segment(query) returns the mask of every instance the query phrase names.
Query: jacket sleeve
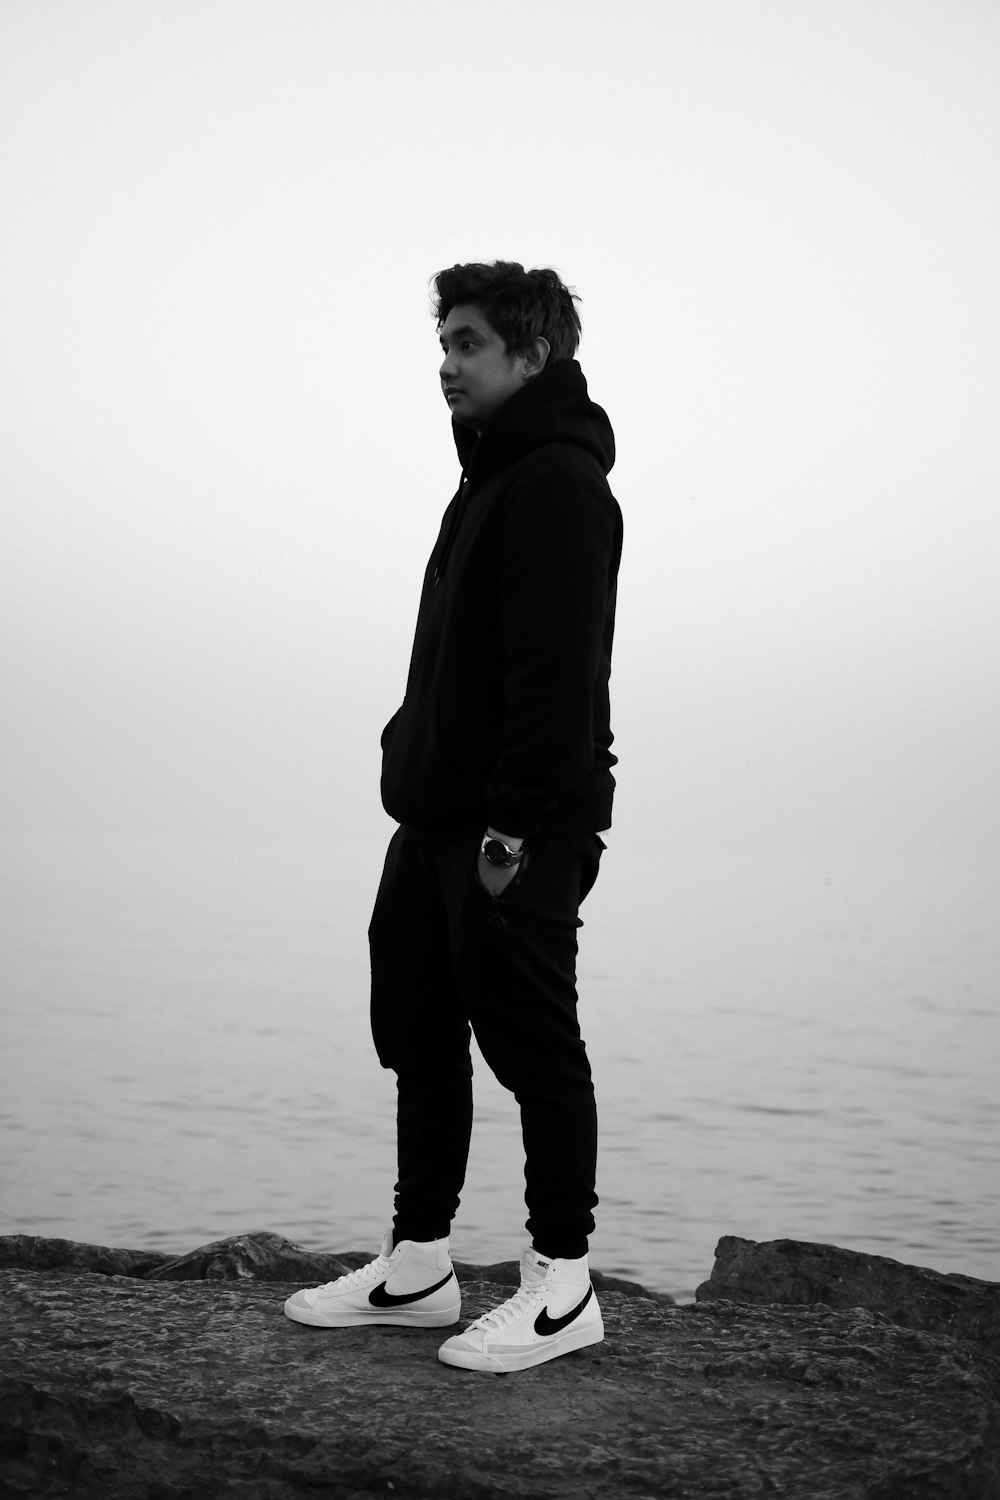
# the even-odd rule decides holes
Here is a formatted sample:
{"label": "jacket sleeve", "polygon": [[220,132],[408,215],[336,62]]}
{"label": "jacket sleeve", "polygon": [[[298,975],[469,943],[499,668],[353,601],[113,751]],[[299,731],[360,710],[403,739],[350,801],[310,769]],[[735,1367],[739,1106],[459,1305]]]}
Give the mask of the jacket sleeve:
{"label": "jacket sleeve", "polygon": [[503,731],[499,753],[485,787],[490,823],[503,832],[524,836],[535,832],[562,795],[583,782],[595,769],[595,703],[599,690],[606,696],[613,625],[615,580],[621,545],[621,513],[606,486],[555,470],[527,478],[516,495],[505,524],[497,602],[502,611],[504,644]]}

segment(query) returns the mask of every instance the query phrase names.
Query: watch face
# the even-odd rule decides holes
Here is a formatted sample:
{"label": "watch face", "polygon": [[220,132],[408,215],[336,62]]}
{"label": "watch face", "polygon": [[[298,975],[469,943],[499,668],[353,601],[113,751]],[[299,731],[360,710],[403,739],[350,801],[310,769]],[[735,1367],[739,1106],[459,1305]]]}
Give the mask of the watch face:
{"label": "watch face", "polygon": [[507,862],[507,848],[500,840],[490,839],[484,843],[483,852],[487,860],[495,866],[505,866]]}

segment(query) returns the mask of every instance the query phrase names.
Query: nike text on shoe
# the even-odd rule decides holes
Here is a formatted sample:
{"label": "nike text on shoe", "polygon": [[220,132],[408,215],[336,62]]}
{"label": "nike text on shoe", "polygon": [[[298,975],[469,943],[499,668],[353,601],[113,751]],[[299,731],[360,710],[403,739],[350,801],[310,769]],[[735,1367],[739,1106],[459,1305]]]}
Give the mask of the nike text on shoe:
{"label": "nike text on shoe", "polygon": [[497,1373],[522,1370],[603,1340],[605,1328],[590,1279],[587,1256],[576,1259],[549,1259],[528,1248],[521,1259],[521,1287],[513,1297],[472,1323],[465,1332],[448,1339],[439,1351],[439,1359],[449,1365],[471,1370]]}
{"label": "nike text on shoe", "polygon": [[285,1315],[298,1322],[325,1328],[347,1327],[368,1324],[403,1326],[441,1327],[453,1325],[461,1315],[461,1294],[450,1258],[448,1238],[427,1242],[403,1241],[393,1249],[391,1231],[386,1234],[379,1257],[363,1267],[322,1286],[295,1292],[284,1304]]}

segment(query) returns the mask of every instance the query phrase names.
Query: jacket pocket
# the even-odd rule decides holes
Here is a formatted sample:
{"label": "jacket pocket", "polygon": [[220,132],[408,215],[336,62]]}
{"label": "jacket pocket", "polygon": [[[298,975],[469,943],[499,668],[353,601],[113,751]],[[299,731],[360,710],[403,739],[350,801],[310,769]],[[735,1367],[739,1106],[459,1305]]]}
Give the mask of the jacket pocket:
{"label": "jacket pocket", "polygon": [[477,807],[481,794],[478,779],[449,752],[442,730],[440,703],[436,695],[428,694],[407,699],[382,733],[382,800],[386,810],[399,821],[434,826],[467,810],[470,802]]}

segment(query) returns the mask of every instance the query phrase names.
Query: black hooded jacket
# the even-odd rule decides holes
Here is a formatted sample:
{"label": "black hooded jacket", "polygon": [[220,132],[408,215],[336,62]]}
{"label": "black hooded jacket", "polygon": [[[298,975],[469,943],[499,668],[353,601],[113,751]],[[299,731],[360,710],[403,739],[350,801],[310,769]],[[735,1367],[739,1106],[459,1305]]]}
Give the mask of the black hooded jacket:
{"label": "black hooded jacket", "polygon": [[483,831],[488,824],[511,836],[597,832],[609,827],[614,786],[608,688],[623,519],[605,478],[614,463],[614,436],[605,412],[590,400],[579,363],[566,359],[550,365],[507,400],[481,436],[456,424],[453,432],[463,468],[462,484],[446,512],[425,574],[404,702],[383,732],[382,801],[391,818],[429,836]]}

